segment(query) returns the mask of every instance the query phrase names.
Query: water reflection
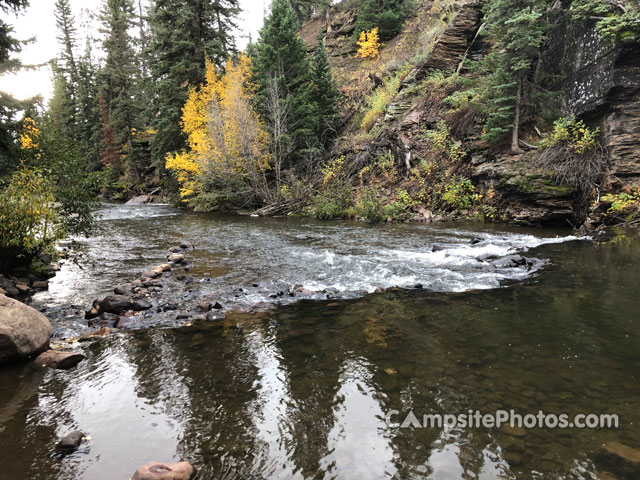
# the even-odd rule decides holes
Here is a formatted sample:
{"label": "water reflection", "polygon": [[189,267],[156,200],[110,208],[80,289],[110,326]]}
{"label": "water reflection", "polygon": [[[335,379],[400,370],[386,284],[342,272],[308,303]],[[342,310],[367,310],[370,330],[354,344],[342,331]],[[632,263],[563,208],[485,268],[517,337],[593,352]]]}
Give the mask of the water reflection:
{"label": "water reflection", "polygon": [[[182,329],[144,330],[115,336],[96,343],[78,345],[88,358],[75,369],[64,373],[16,366],[0,369],[0,465],[11,465],[2,478],[106,480],[129,477],[138,466],[152,460],[189,460],[200,468],[199,480],[283,478],[314,479],[551,479],[592,480],[597,472],[592,455],[606,440],[640,446],[637,410],[640,332],[635,294],[640,277],[637,266],[640,244],[636,241],[598,245],[587,243],[548,245],[534,254],[555,261],[539,277],[498,290],[447,293],[398,290],[346,301],[306,301],[258,314],[237,314],[218,322],[198,322]],[[396,429],[383,423],[388,410],[415,411],[416,415],[511,409],[524,413],[619,413],[622,424],[618,430],[527,430],[522,437],[497,429]],[[50,454],[58,437],[77,428],[93,437],[83,450],[64,459]]]}

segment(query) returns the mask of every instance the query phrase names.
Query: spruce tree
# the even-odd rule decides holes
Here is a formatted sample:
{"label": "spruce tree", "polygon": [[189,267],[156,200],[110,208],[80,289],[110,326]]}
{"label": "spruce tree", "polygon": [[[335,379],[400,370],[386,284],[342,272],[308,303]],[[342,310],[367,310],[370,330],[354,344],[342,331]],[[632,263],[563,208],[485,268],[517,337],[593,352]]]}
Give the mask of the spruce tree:
{"label": "spruce tree", "polygon": [[[15,140],[21,128],[22,123],[19,117],[20,112],[25,110],[33,101],[21,101],[4,92],[0,92],[0,177],[8,173],[17,165],[18,149]],[[4,18],[0,17],[0,74],[12,71],[17,71],[21,65],[17,59],[11,57],[11,55],[20,51],[23,43],[13,36],[11,26],[5,22]],[[0,10],[3,14],[17,13],[28,5],[28,0],[0,0]]]}
{"label": "spruce tree", "polygon": [[151,39],[150,43],[151,59],[150,64],[153,95],[153,115],[152,126],[157,132],[151,142],[152,156],[158,168],[163,168],[166,154],[184,148],[185,140],[180,128],[180,120],[190,87],[196,87],[204,82],[205,68],[205,59],[209,58],[219,68],[223,68],[228,55],[236,51],[231,31],[235,24],[235,19],[239,11],[238,0],[156,0],[152,6],[150,20]]}
{"label": "spruce tree", "polygon": [[134,128],[139,128],[139,113],[136,100],[136,82],[138,75],[136,56],[133,46],[133,40],[129,34],[129,29],[133,27],[135,18],[132,0],[105,0],[101,14],[104,35],[103,48],[106,54],[106,59],[104,67],[101,72],[101,84],[109,113],[109,120],[114,131],[118,145],[124,146],[127,152],[127,164],[129,173],[136,182],[140,182],[142,166],[137,152],[133,147],[132,137]]}
{"label": "spruce tree", "polygon": [[407,0],[364,0],[358,9],[355,32],[355,36],[364,31],[368,31],[375,27],[378,27],[381,39],[388,40],[397,35],[402,29],[403,23],[408,13],[411,6]]}
{"label": "spruce tree", "polygon": [[316,137],[325,148],[328,147],[336,132],[336,122],[338,114],[337,104],[340,97],[340,93],[336,82],[332,74],[327,52],[321,39],[319,39],[318,44],[313,56],[312,63],[313,87],[312,99],[316,109]]}
{"label": "spruce tree", "polygon": [[258,111],[266,121],[272,140],[272,149],[277,172],[281,165],[294,166],[313,141],[316,115],[313,100],[313,84],[309,62],[306,57],[306,51],[298,32],[299,25],[295,14],[288,0],[273,0],[270,13],[260,32],[260,37],[254,48],[253,69],[253,80],[257,87],[256,100]]}
{"label": "spruce tree", "polygon": [[524,108],[530,100],[535,89],[534,74],[550,24],[545,14],[548,0],[492,0],[485,5],[486,33],[493,42],[493,51],[485,60],[485,64],[491,72],[489,102],[491,109],[485,131],[485,138],[490,141],[502,138],[506,132],[511,131],[511,149],[513,153],[520,153],[519,138],[520,126],[523,120]]}

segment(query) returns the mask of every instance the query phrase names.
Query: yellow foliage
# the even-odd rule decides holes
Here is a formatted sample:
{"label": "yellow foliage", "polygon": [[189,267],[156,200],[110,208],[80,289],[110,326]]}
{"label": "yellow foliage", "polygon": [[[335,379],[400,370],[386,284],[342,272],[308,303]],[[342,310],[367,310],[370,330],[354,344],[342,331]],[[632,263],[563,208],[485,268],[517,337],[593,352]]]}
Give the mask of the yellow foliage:
{"label": "yellow foliage", "polygon": [[210,61],[206,62],[205,83],[198,88],[192,88],[189,92],[188,99],[184,107],[181,125],[187,136],[188,151],[168,156],[166,160],[166,168],[175,171],[181,187],[181,196],[185,198],[202,192],[202,177],[208,174],[220,177],[235,174],[246,176],[255,182],[258,173],[268,169],[270,160],[268,144],[269,137],[251,103],[252,86],[249,81],[250,73],[250,59],[243,53],[235,63],[229,59],[224,76],[216,73],[215,67]]}
{"label": "yellow foliage", "polygon": [[29,150],[38,148],[39,144],[39,140],[40,132],[36,125],[35,121],[30,117],[26,117],[23,122],[23,128],[22,132],[19,137],[21,149],[25,150]]}
{"label": "yellow foliage", "polygon": [[380,49],[382,45],[379,41],[378,27],[374,27],[371,31],[365,31],[361,32],[357,45],[360,47],[356,55],[362,58],[374,58],[378,57]]}

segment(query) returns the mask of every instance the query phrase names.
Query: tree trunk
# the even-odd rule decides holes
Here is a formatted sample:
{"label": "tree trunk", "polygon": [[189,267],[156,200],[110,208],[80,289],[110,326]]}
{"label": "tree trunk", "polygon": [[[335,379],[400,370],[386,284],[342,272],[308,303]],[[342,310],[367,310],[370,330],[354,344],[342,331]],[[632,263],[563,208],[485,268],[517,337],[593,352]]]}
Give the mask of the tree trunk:
{"label": "tree trunk", "polygon": [[516,100],[514,122],[512,136],[512,140],[511,151],[514,155],[523,153],[519,146],[519,132],[521,112],[522,96],[522,79],[521,74],[518,74],[517,83],[517,87]]}

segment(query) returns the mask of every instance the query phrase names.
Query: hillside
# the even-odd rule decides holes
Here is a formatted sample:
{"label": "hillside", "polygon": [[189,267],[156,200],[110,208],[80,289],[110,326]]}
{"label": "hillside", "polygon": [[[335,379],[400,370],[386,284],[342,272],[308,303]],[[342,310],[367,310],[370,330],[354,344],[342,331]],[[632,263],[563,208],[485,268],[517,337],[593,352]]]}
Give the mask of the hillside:
{"label": "hillside", "polygon": [[[549,36],[538,68],[556,80],[557,92],[547,119],[535,118],[523,123],[521,139],[522,154],[512,155],[507,144],[488,144],[481,139],[486,118],[482,106],[474,105],[470,86],[479,74],[466,66],[483,58],[492,48],[484,34],[483,2],[416,0],[413,14],[406,22],[401,33],[383,46],[376,60],[358,58],[354,40],[356,11],[345,2],[332,8],[329,16],[317,17],[302,27],[301,36],[311,52],[322,36],[343,95],[341,106],[342,119],[337,141],[324,163],[322,184],[328,195],[336,195],[334,177],[356,188],[353,203],[380,210],[386,205],[396,205],[401,218],[422,221],[466,217],[529,225],[580,226],[589,218],[589,225],[626,221],[635,215],[635,207],[628,211],[626,197],[633,198],[640,183],[640,129],[640,60],[637,43],[623,43],[611,48],[593,28],[580,28],[564,20]],[[587,126],[601,135],[605,147],[596,160],[571,159],[537,147],[558,117],[585,119]],[[559,18],[564,7],[557,1]]]}

